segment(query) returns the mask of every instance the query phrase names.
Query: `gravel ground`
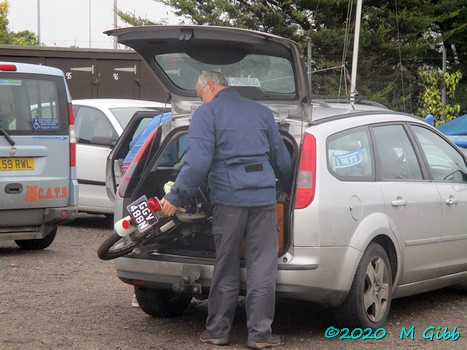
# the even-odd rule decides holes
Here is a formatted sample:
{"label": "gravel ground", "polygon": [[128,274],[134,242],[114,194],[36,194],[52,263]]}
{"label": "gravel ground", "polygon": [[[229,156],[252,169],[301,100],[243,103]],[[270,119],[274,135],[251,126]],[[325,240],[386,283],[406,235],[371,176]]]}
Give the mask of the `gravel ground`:
{"label": "gravel ground", "polygon": [[[206,302],[194,300],[184,315],[180,317],[164,319],[150,317],[137,308],[131,307],[132,287],[123,283],[118,279],[112,261],[100,261],[95,254],[101,242],[113,231],[111,221],[99,216],[80,215],[79,219],[71,224],[60,227],[55,242],[45,251],[21,251],[12,241],[0,242],[0,350],[90,349],[216,349],[216,346],[207,346],[199,342],[198,337],[203,328],[207,312]],[[283,349],[467,349],[467,294],[456,288],[450,288],[393,301],[392,311],[385,327],[372,335],[382,339],[378,340],[330,340],[325,338],[326,330],[334,323],[328,310],[309,303],[282,300],[278,302],[275,321],[273,326],[274,332],[282,335],[284,342]],[[244,307],[240,300],[230,344],[221,349],[245,349],[246,337]],[[408,330],[413,329],[413,339],[409,336],[401,338],[401,331]],[[426,339],[438,330],[439,340],[424,339],[424,330]],[[353,335],[358,336],[358,329]]]}

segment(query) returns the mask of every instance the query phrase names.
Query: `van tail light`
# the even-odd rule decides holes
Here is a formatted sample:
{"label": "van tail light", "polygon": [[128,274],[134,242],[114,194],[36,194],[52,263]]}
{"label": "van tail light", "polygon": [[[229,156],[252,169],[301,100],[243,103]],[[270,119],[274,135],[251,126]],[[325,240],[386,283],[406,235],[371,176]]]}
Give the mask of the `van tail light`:
{"label": "van tail light", "polygon": [[296,193],[295,208],[298,209],[302,209],[311,204],[315,196],[316,176],[316,138],[310,134],[306,133],[302,144],[297,181]]}
{"label": "van tail light", "polygon": [[0,64],[0,71],[16,71],[17,69],[16,65],[12,64]]}
{"label": "van tail light", "polygon": [[71,103],[68,103],[68,110],[69,132],[69,149],[70,167],[75,167],[76,165],[76,143],[77,139],[76,135],[75,122],[74,115]]}

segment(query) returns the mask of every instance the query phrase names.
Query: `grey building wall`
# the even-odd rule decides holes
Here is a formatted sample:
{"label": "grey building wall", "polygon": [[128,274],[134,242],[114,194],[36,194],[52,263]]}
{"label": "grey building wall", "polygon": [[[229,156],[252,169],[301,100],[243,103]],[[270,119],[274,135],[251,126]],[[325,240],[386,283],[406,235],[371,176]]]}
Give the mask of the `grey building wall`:
{"label": "grey building wall", "polygon": [[88,49],[72,48],[56,48],[29,46],[20,46],[0,45],[0,61],[32,63],[45,65],[59,68],[65,73],[68,85],[73,99],[88,98],[123,98],[140,99],[166,102],[168,96],[159,80],[138,54],[131,50]]}

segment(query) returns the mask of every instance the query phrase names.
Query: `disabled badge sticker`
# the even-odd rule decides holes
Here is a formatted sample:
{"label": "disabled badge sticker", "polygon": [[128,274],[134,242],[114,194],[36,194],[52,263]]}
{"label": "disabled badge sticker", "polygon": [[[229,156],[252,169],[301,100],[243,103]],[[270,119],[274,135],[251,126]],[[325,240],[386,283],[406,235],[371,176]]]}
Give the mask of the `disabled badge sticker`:
{"label": "disabled badge sticker", "polygon": [[60,119],[58,118],[34,118],[32,124],[34,130],[59,130],[59,125]]}

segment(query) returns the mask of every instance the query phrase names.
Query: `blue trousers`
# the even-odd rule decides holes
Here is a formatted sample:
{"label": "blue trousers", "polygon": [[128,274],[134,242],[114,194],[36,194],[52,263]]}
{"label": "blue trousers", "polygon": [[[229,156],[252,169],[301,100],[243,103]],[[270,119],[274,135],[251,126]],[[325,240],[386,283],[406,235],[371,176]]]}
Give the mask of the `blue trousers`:
{"label": "blue trousers", "polygon": [[205,327],[213,338],[228,338],[235,314],[238,301],[240,282],[240,250],[242,239],[244,243],[244,252],[246,267],[246,277],[247,283],[246,306],[248,341],[266,341],[271,334],[271,325],[273,321],[275,310],[275,292],[276,284],[278,247],[276,213],[275,205],[259,207],[235,207],[215,205],[213,209],[213,233],[216,252],[216,259],[208,302],[208,315]]}

